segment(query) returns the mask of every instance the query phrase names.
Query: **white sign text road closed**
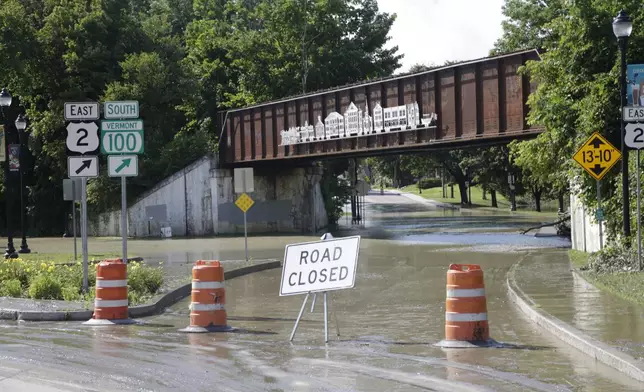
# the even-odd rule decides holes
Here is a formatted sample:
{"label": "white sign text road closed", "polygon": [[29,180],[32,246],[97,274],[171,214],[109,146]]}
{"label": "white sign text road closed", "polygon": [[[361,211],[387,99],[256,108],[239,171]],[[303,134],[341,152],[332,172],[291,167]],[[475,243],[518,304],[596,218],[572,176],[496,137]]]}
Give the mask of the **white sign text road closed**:
{"label": "white sign text road closed", "polygon": [[320,292],[351,288],[354,286],[359,252],[360,236],[337,238],[332,240],[286,245],[280,292],[280,296],[300,294],[311,292]]}

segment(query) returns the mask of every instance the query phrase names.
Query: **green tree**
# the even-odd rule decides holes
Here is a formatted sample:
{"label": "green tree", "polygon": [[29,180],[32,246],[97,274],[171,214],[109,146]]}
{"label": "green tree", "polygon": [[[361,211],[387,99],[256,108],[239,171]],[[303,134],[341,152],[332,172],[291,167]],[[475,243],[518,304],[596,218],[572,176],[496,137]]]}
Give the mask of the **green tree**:
{"label": "green tree", "polygon": [[[543,7],[533,12],[520,12],[524,5],[532,2],[528,0],[518,1],[507,0],[506,5],[511,22],[526,25],[526,32],[505,28],[506,42],[525,43],[523,36],[547,36],[542,45],[545,51],[541,56],[541,61],[528,63],[524,70],[539,86],[536,92],[531,95],[528,102],[531,110],[528,121],[533,125],[545,127],[546,132],[532,142],[514,146],[515,160],[541,180],[547,180],[561,191],[568,180],[576,178],[581,188],[584,201],[590,208],[596,205],[596,182],[573,162],[571,157],[580,144],[594,131],[604,134],[617,146],[621,144],[619,122],[619,56],[617,43],[610,24],[621,7],[631,15],[636,25],[644,19],[644,11],[639,0],[594,2],[588,1],[565,1],[555,2],[560,11],[545,18]],[[619,164],[604,179],[602,193],[606,199],[605,214],[609,237],[612,241],[618,235],[622,224],[621,186]],[[629,63],[644,58],[644,29],[634,29],[629,44]],[[550,176],[547,171],[559,172]]]}

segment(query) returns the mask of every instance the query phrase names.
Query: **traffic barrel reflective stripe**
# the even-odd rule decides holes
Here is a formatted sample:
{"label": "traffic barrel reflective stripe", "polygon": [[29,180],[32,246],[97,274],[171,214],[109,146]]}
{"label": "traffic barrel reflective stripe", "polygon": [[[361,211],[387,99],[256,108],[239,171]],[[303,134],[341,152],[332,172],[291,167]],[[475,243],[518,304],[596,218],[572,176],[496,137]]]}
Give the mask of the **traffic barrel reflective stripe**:
{"label": "traffic barrel reflective stripe", "polygon": [[225,308],[226,297],[224,283],[224,271],[219,261],[207,261],[199,260],[194,265],[192,271],[192,285],[190,311],[190,327],[223,327],[227,325],[227,316]]}
{"label": "traffic barrel reflective stripe", "polygon": [[489,341],[489,332],[486,297],[483,272],[479,265],[459,264],[450,264],[447,273],[445,325],[445,339],[449,340],[473,342]]}
{"label": "traffic barrel reflective stripe", "polygon": [[128,309],[127,266],[121,259],[112,259],[102,261],[97,265],[96,274],[96,298],[95,298],[93,319],[102,320],[117,320],[128,319]]}

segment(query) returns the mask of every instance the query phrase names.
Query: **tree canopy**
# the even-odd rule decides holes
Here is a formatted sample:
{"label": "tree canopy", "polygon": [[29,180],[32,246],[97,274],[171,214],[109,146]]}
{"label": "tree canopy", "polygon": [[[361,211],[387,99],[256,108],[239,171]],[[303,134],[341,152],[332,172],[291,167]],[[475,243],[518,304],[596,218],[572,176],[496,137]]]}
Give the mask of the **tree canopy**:
{"label": "tree canopy", "polygon": [[[66,176],[64,101],[133,99],[140,101],[140,116],[145,122],[145,153],[141,158],[139,176],[128,181],[129,194],[133,199],[165,177],[207,153],[216,151],[218,134],[216,118],[218,111],[302,92],[390,75],[401,66],[398,47],[385,48],[395,15],[379,12],[376,0],[3,0],[0,4],[0,67],[3,71],[0,82],[14,95],[29,119],[29,146],[35,158],[30,185],[29,203],[33,234],[62,233],[66,208],[62,198],[62,181]],[[113,208],[119,203],[118,182],[103,174],[88,185],[88,199],[93,213]]]}
{"label": "tree canopy", "polygon": [[[596,131],[608,137],[617,148],[621,145],[619,84],[620,64],[619,48],[611,24],[620,9],[624,9],[633,19],[634,29],[629,41],[627,61],[632,64],[644,62],[644,8],[639,0],[616,1],[506,0],[504,14],[508,18],[504,26],[504,35],[497,43],[497,50],[510,50],[535,45],[542,47],[541,61],[529,62],[524,69],[540,86],[529,98],[530,113],[529,122],[534,125],[539,124],[547,131],[532,141],[516,143],[511,147],[515,163],[531,173],[537,181],[550,184],[560,190],[568,186],[569,179],[576,179],[587,206],[596,206],[595,181],[571,159],[575,151],[591,133]],[[611,238],[615,238],[622,226],[621,177],[619,164],[604,179],[605,217]],[[632,181],[636,174],[631,169]],[[634,199],[634,186],[631,190]]]}

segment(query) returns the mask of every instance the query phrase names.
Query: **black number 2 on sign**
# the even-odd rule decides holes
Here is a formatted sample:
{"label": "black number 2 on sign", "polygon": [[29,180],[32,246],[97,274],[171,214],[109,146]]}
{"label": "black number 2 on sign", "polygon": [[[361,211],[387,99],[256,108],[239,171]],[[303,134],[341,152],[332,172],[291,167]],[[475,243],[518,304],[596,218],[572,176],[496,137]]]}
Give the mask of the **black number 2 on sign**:
{"label": "black number 2 on sign", "polygon": [[82,123],[69,123],[67,127],[67,134],[66,143],[67,149],[73,152],[84,154],[95,151],[99,148],[98,126],[94,122]]}
{"label": "black number 2 on sign", "polygon": [[640,149],[644,148],[644,124],[636,123],[632,123],[625,126],[625,137],[624,141],[627,146],[634,149]]}

